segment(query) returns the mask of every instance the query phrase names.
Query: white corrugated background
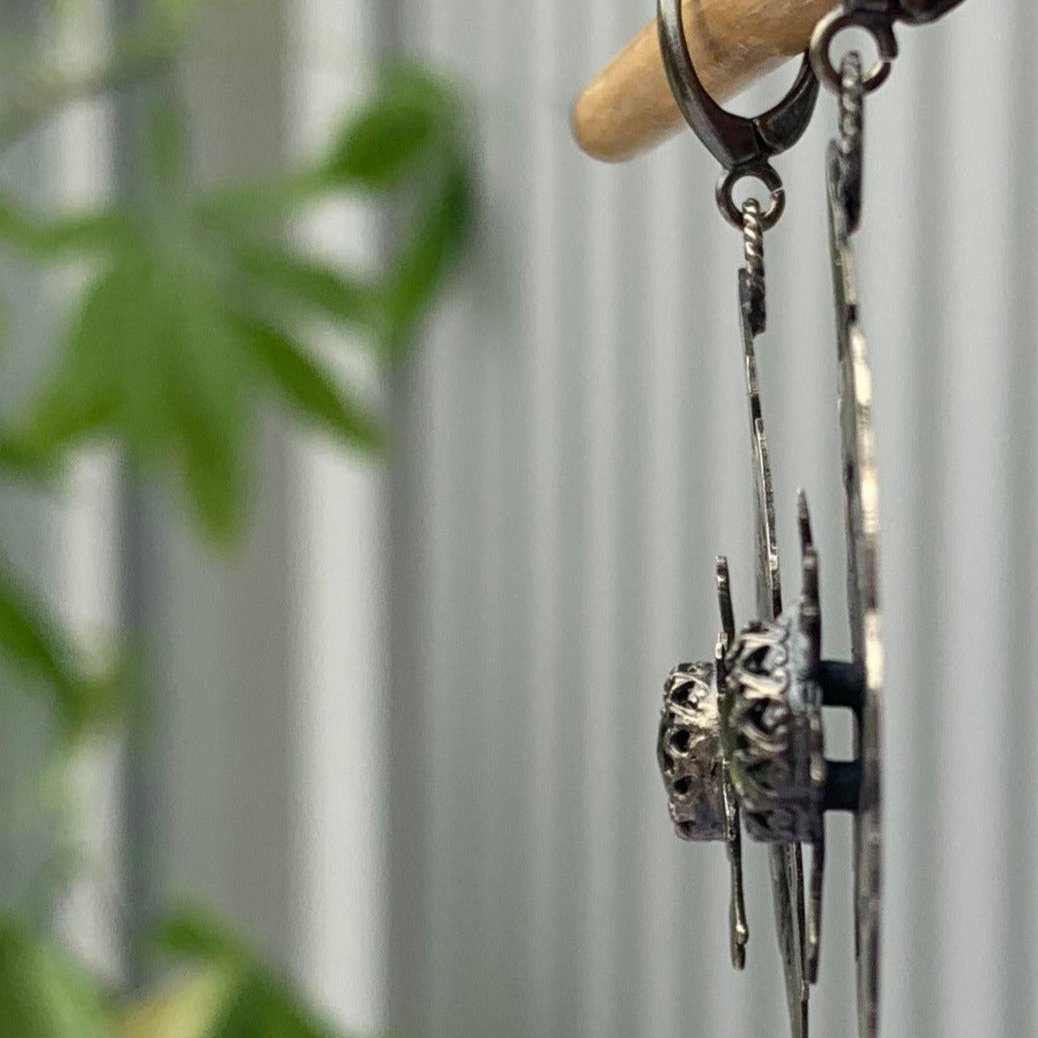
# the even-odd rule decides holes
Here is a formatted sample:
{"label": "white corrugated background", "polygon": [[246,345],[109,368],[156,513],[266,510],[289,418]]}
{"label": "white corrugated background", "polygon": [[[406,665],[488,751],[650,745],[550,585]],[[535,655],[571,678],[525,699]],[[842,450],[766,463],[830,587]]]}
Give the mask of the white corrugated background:
{"label": "white corrugated background", "polygon": [[[5,489],[2,531],[8,551],[41,577],[86,635],[124,619],[146,647],[159,729],[128,788],[118,747],[99,747],[78,773],[84,840],[94,865],[62,915],[63,930],[116,976],[149,912],[187,892],[228,916],[344,1025],[366,1034],[386,1023],[415,1038],[778,1038],[785,1032],[763,852],[749,848],[751,957],[744,977],[726,965],[727,872],[722,849],[681,845],[670,833],[652,745],[662,680],[674,661],[710,652],[715,624],[711,564],[717,551],[731,555],[740,616],[751,603],[749,454],[734,300],[739,241],[712,206],[713,164],[689,134],[625,168],[602,167],[581,156],[569,138],[567,107],[581,84],[651,12],[644,0],[349,0],[247,0],[220,6],[184,73],[206,176],[259,171],[315,145],[385,52],[399,45],[452,69],[468,85],[481,168],[478,247],[417,353],[389,388],[398,441],[387,477],[273,421],[263,425],[258,521],[236,561],[218,562],[197,544],[162,492],[124,493],[106,459],[83,461],[62,512]],[[870,104],[867,211],[860,252],[882,465],[883,585],[889,659],[884,1038],[1029,1038],[1038,1032],[1038,846],[1035,682],[1038,333],[1038,65],[1038,10],[1032,0],[971,0],[938,27],[902,31],[903,53],[890,83]],[[808,488],[822,553],[829,654],[844,653],[842,521],[821,155],[835,118],[828,97],[809,136],[782,164],[790,212],[768,241],[771,329],[759,352],[787,586],[795,585],[794,490]],[[847,822],[832,822],[822,983],[815,998],[815,1035],[851,1038],[853,1020]],[[53,153],[31,142],[15,173],[47,168],[55,195],[83,197],[107,183],[108,117],[95,109],[71,113]],[[378,256],[379,230],[363,213],[331,211],[301,230],[318,248],[352,260]],[[60,287],[9,294],[21,358],[32,360]],[[101,4],[86,6],[81,46],[102,46],[106,31]],[[15,864],[32,855],[3,844],[6,895]],[[16,772],[33,749],[4,756]]]}
{"label": "white corrugated background", "polygon": [[[479,254],[418,360],[395,387],[402,445],[393,491],[392,873],[391,1010],[398,1022],[430,1038],[631,1038],[782,1035],[784,1028],[767,894],[752,893],[750,967],[738,977],[726,966],[726,868],[721,849],[680,845],[671,835],[652,751],[661,680],[675,661],[709,653],[713,639],[712,556],[732,555],[737,608],[745,618],[751,598],[748,450],[734,303],[739,240],[712,209],[713,164],[689,135],[623,168],[600,167],[579,154],[568,136],[567,106],[580,85],[650,13],[643,1],[402,0],[399,21],[406,43],[466,78],[476,108],[483,200]],[[1038,1034],[1035,774],[1035,400],[1038,83],[1033,52],[1038,23],[1034,0],[973,1],[935,28],[902,31],[903,53],[890,84],[869,104],[869,163],[861,267],[875,378],[884,528],[882,570],[888,653],[887,823],[884,1035],[932,1038]],[[809,490],[822,552],[829,654],[844,652],[842,535],[831,311],[822,186],[822,150],[835,118],[826,96],[812,132],[782,166],[790,192],[789,214],[768,240],[771,329],[759,352],[787,584],[796,582],[793,512],[796,486]],[[815,999],[815,1033],[831,1038],[853,1034],[847,825],[833,822],[822,980]],[[763,885],[766,863],[757,847],[749,857],[750,886]]]}

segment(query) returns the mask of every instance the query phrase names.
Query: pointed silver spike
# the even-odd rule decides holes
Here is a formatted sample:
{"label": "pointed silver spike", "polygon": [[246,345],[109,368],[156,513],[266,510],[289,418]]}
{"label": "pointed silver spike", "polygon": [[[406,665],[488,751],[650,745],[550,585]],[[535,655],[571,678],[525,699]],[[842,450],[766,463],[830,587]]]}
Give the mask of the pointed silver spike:
{"label": "pointed silver spike", "polygon": [[715,564],[715,572],[722,629],[726,642],[726,649],[730,647],[734,641],[736,632],[732,600],[728,559],[723,556],[717,556]]}
{"label": "pointed silver spike", "polygon": [[[731,887],[729,916],[730,952],[733,967],[738,970],[744,970],[749,933],[745,905],[742,857],[742,826],[740,809],[733,785],[726,755],[723,767],[723,791],[725,810],[725,840],[730,869],[730,881]],[[724,631],[718,637],[715,647],[715,681],[723,729],[727,710],[727,653],[731,638]],[[719,558],[717,571],[719,592],[722,600],[722,618],[732,615],[726,560]],[[734,619],[731,626],[734,638]]]}

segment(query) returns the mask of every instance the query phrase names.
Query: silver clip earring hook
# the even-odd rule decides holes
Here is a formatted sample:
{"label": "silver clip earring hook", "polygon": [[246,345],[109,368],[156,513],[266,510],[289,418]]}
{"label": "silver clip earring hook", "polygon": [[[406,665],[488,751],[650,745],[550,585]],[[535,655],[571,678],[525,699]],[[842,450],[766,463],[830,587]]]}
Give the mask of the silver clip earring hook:
{"label": "silver clip earring hook", "polygon": [[780,176],[771,164],[771,159],[792,146],[800,139],[810,123],[819,92],[819,84],[806,54],[795,82],[783,99],[770,110],[754,118],[739,116],[725,110],[708,93],[697,74],[685,37],[682,0],[657,0],[659,40],[666,74],[679,109],[691,128],[725,170],[715,192],[719,207],[729,223],[738,228],[743,226],[743,212],[734,200],[733,189],[740,179],[751,177],[761,180],[771,191],[771,201],[762,214],[764,229],[774,227],[785,207],[785,194]]}

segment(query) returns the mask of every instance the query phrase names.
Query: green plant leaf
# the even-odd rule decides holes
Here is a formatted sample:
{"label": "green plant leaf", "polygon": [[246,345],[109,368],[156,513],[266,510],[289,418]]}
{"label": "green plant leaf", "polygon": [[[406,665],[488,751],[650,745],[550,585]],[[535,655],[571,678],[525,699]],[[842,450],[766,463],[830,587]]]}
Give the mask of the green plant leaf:
{"label": "green plant leaf", "polygon": [[372,191],[387,191],[458,151],[462,108],[458,93],[448,80],[417,67],[396,66],[383,74],[374,97],[346,121],[324,160],[257,183],[225,185],[209,191],[198,202],[196,212],[207,226],[223,232],[237,228],[267,225],[335,191],[350,188]]}
{"label": "green plant leaf", "polygon": [[356,181],[369,187],[386,187],[399,182],[425,155],[437,129],[434,114],[427,110],[389,100],[369,109],[348,126],[337,149],[330,161],[330,170],[339,178]]}
{"label": "green plant leaf", "polygon": [[385,297],[389,320],[388,346],[395,351],[406,342],[416,322],[441,285],[447,272],[459,253],[470,227],[472,204],[471,180],[467,169],[460,161],[453,163],[441,190],[428,205],[416,228],[409,235],[388,276]]}
{"label": "green plant leaf", "polygon": [[208,534],[219,543],[232,544],[240,534],[245,516],[243,460],[236,456],[237,445],[232,447],[215,438],[210,438],[203,429],[189,422],[185,425],[184,452],[182,475],[196,517]]}
{"label": "green plant leaf", "polygon": [[70,335],[61,366],[27,422],[26,439],[41,450],[56,450],[103,429],[115,433],[139,462],[178,468],[200,521],[213,536],[227,541],[239,530],[243,512],[244,444],[247,421],[247,400],[254,372],[248,348],[217,297],[190,259],[140,249],[119,258],[88,291]]}
{"label": "green plant leaf", "polygon": [[231,965],[241,968],[251,962],[252,956],[238,937],[234,934],[208,910],[196,905],[181,908],[167,919],[159,928],[156,937],[156,944],[161,950],[179,957],[211,965]]}
{"label": "green plant leaf", "polygon": [[52,385],[37,401],[26,425],[19,435],[9,442],[14,466],[20,455],[27,463],[35,458],[52,468],[57,455],[71,444],[89,439],[110,427],[114,408],[114,401],[103,395],[105,387],[73,382],[66,375]]}
{"label": "green plant leaf", "polygon": [[[358,329],[375,344],[397,349],[407,341],[460,249],[470,220],[471,186],[461,147],[461,109],[455,91],[442,79],[411,67],[384,74],[372,101],[348,122],[326,161],[259,185],[226,188],[189,197],[179,130],[160,115],[154,125],[151,182],[155,205],[103,209],[58,221],[43,221],[0,196],[0,241],[49,259],[93,250],[103,262],[83,297],[55,371],[37,398],[22,427],[0,442],[0,467],[30,475],[35,457],[51,462],[72,446],[98,434],[113,438],[137,467],[176,473],[202,527],[214,538],[229,541],[241,528],[246,511],[249,429],[258,407],[258,390],[274,388],[283,402],[353,446],[373,447],[379,438],[372,415],[315,361],[307,349],[282,331],[296,317],[319,317]],[[359,278],[272,242],[272,225],[332,188],[382,192],[405,184],[418,194],[417,218],[383,279]]]}
{"label": "green plant leaf", "polygon": [[[151,310],[154,278],[144,253],[122,257],[88,289],[69,336],[65,357],[55,390],[44,395],[45,408],[35,414],[29,428],[50,433],[40,438],[71,441],[94,431],[97,422],[108,420],[125,436],[136,453],[151,456],[170,437],[171,417],[156,361],[160,346],[154,337],[167,329],[166,314]],[[61,423],[61,399],[67,393],[70,423]]]}
{"label": "green plant leaf", "polygon": [[212,1038],[214,1024],[224,1015],[228,1001],[240,991],[242,981],[235,971],[220,967],[210,967],[179,978],[167,987],[143,995],[122,1011],[112,1038]]}
{"label": "green plant leaf", "polygon": [[221,233],[241,231],[244,227],[254,234],[257,228],[265,228],[340,187],[341,183],[323,163],[283,173],[259,182],[222,185],[201,196],[195,203],[194,212],[203,226]]}
{"label": "green plant leaf", "polygon": [[108,1038],[110,1023],[109,1013],[99,985],[78,968],[59,950],[25,931],[11,921],[3,920],[0,924],[0,1030],[6,1035],[33,1038]]}
{"label": "green plant leaf", "polygon": [[347,123],[328,160],[328,169],[334,177],[373,189],[383,189],[395,186],[422,165],[430,153],[446,151],[455,128],[457,108],[456,95],[443,79],[413,68],[397,68],[385,74],[374,98]]}
{"label": "green plant leaf", "polygon": [[335,1033],[303,1006],[287,987],[269,973],[240,939],[204,909],[190,908],[177,913],[160,929],[159,940],[161,947],[199,966],[220,969],[230,983],[230,995],[216,1022],[208,1032],[209,1038],[336,1038]]}
{"label": "green plant leaf", "polygon": [[248,423],[248,399],[254,375],[245,340],[204,285],[192,285],[189,274],[179,278],[177,300],[169,299],[170,337],[163,350],[164,384],[174,420],[175,448],[180,455],[183,476],[198,518],[212,536],[227,543],[234,539],[242,527],[245,508],[246,472],[245,446]]}
{"label": "green plant leaf", "polygon": [[120,207],[107,207],[51,221],[43,219],[24,210],[10,198],[0,197],[0,240],[12,247],[41,259],[53,259],[96,251],[113,250],[123,245],[131,233],[131,222],[128,213]]}
{"label": "green plant leaf", "polygon": [[73,681],[66,664],[67,651],[57,631],[29,596],[5,570],[0,570],[0,647],[8,661],[25,673],[42,678],[57,689],[62,700],[68,698]]}
{"label": "green plant leaf", "polygon": [[24,676],[41,681],[52,693],[63,733],[71,739],[113,717],[125,699],[126,689],[122,675],[118,670],[97,679],[81,675],[75,665],[74,654],[57,625],[49,618],[33,596],[0,564],[0,654]]}
{"label": "green plant leaf", "polygon": [[212,1038],[337,1038],[335,1032],[304,1008],[286,991],[257,972],[249,978],[231,1002],[223,1018],[214,1029]]}
{"label": "green plant leaf", "polygon": [[53,469],[52,460],[33,443],[25,439],[22,434],[0,433],[0,468],[8,474],[21,478],[39,480],[49,477]]}
{"label": "green plant leaf", "polygon": [[334,434],[350,445],[370,449],[376,448],[380,441],[377,423],[361,405],[347,398],[332,378],[317,365],[305,351],[282,332],[269,326],[252,323],[249,327],[249,341],[262,365],[284,398],[303,415]]}
{"label": "green plant leaf", "polygon": [[281,299],[287,299],[313,309],[343,324],[360,326],[370,331],[381,327],[382,312],[378,295],[371,284],[322,263],[295,254],[278,245],[237,241],[231,245],[240,270],[248,279],[254,280]]}

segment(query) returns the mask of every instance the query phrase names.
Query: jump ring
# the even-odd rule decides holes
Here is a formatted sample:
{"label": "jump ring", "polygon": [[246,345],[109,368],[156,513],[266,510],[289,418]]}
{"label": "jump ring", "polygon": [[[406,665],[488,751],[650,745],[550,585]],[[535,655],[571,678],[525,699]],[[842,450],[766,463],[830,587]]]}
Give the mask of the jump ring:
{"label": "jump ring", "polygon": [[760,180],[770,191],[770,202],[760,215],[761,225],[764,230],[769,230],[777,224],[784,211],[786,203],[785,189],[779,173],[769,164],[765,163],[748,166],[737,166],[723,173],[717,184],[715,193],[718,206],[727,221],[741,231],[744,225],[743,209],[734,200],[734,189],[741,180],[749,178]]}
{"label": "jump ring", "polygon": [[817,78],[832,92],[839,94],[841,90],[841,72],[833,63],[830,51],[833,40],[843,29],[859,27],[871,35],[877,46],[878,58],[863,78],[863,87],[866,93],[870,93],[882,86],[890,74],[892,63],[898,54],[898,44],[892,25],[888,19],[861,12],[848,12],[837,9],[821,20],[814,30],[810,47],[810,59]]}

